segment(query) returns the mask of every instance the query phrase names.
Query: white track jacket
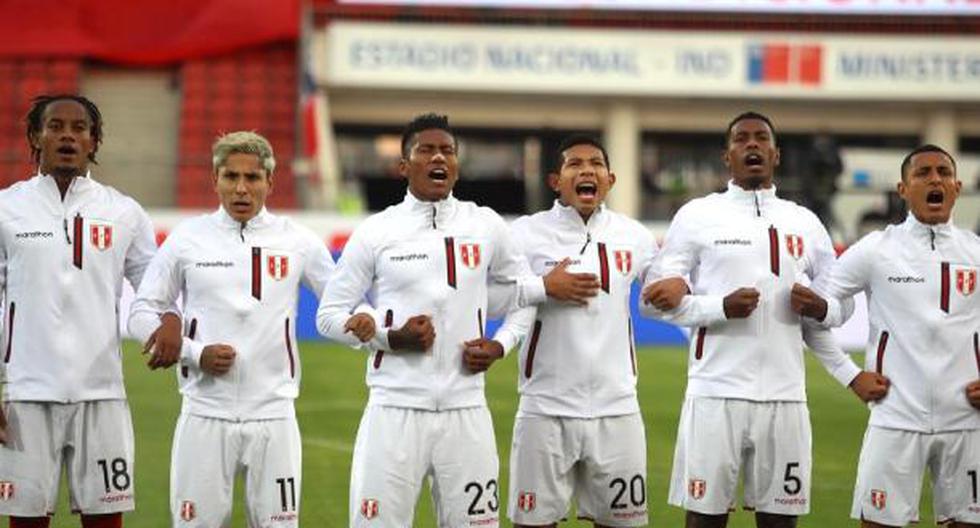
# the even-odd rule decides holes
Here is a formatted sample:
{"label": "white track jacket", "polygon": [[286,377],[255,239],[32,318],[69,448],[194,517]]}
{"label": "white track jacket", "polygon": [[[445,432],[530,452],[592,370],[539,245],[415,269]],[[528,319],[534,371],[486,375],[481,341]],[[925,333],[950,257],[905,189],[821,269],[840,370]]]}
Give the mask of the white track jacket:
{"label": "white track jacket", "polygon": [[[826,230],[812,212],[792,202],[775,197],[775,188],[747,191],[729,181],[727,191],[692,200],[677,212],[668,230],[663,247],[654,264],[659,276],[689,276],[695,295],[707,297],[720,305],[724,297],[738,288],[753,287],[760,291],[760,304],[748,318],[718,321],[695,329],[690,348],[687,394],[691,396],[717,397],[761,401],[806,401],[803,350],[803,319],[791,310],[790,295],[793,283],[810,284],[818,290],[835,263],[835,254]],[[840,383],[847,386],[860,370],[834,343],[828,332],[811,321],[806,324],[815,336],[811,342],[819,360]],[[828,317],[836,320],[842,310],[849,316],[854,302],[841,303],[828,298]]]}
{"label": "white track jacket", "polygon": [[52,176],[39,175],[0,191],[0,285],[5,299],[2,356],[7,378],[6,399],[17,401],[71,402],[125,398],[121,360],[118,308],[124,277],[137,289],[156,248],[151,222],[142,208],[132,199],[88,177],[75,177],[63,200]]}
{"label": "white track jacket", "polygon": [[[601,206],[584,223],[578,211],[557,201],[550,210],[517,219],[511,226],[512,237],[537,275],[545,275],[566,257],[572,259],[568,271],[593,273],[600,280],[600,292],[584,307],[552,300],[509,314],[497,336],[504,345],[521,340],[518,378],[521,395],[518,416],[538,415],[586,418],[631,414],[639,411],[636,393],[636,360],[630,306],[630,295],[633,282],[647,280],[657,247],[651,232],[638,222]],[[677,317],[691,325],[719,318],[715,306],[693,296],[686,296]],[[708,314],[698,312],[699,306],[706,306]]]}
{"label": "white track jacket", "polygon": [[[470,373],[462,363],[463,343],[484,335],[488,300],[488,281],[510,285],[516,305],[524,306],[542,301],[546,297],[542,279],[533,275],[509,238],[504,220],[491,209],[450,197],[438,202],[422,202],[408,192],[404,201],[370,217],[357,227],[346,245],[336,271],[326,289],[317,314],[318,331],[332,339],[349,343],[351,337],[342,330],[352,311],[367,297],[374,307],[378,333],[369,345],[373,352],[368,358],[366,381],[370,389],[370,404],[432,410],[485,406],[484,375]],[[435,341],[430,351],[390,351],[386,328],[400,328],[408,318],[418,315],[429,315],[435,328]]]}
{"label": "white track jacket", "polygon": [[980,294],[977,290],[980,267],[980,237],[950,224],[925,225],[909,214],[905,222],[865,236],[843,254],[825,286],[829,294],[845,298],[863,290],[867,297],[869,308],[869,338],[866,347],[866,369],[879,372],[891,380],[890,392],[883,400],[871,404],[870,425],[928,433],[980,428],[980,411],[970,406],[965,394],[966,385],[980,378]]}
{"label": "white track jacket", "polygon": [[[300,363],[295,335],[295,321],[300,281],[320,296],[335,264],[324,243],[306,228],[287,218],[271,214],[264,209],[244,225],[229,216],[224,209],[184,221],[169,235],[151,264],[131,309],[129,328],[131,333],[144,342],[159,325],[159,317],[181,295],[185,337],[177,376],[183,399],[183,413],[235,421],[294,417],[293,400],[299,395]],[[213,376],[200,370],[200,357],[204,347],[211,344],[228,344],[237,352],[231,371],[221,376]]]}

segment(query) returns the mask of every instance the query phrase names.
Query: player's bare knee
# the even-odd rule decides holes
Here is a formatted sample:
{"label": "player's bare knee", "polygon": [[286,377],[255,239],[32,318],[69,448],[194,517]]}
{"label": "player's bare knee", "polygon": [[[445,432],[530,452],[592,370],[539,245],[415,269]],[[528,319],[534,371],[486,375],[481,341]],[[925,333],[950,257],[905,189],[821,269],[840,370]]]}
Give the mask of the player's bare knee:
{"label": "player's bare knee", "polygon": [[758,528],[795,528],[797,525],[797,516],[785,515],[761,512],[756,512],[756,523]]}
{"label": "player's bare knee", "polygon": [[686,528],[724,528],[727,526],[728,514],[711,515],[688,511],[686,515]]}

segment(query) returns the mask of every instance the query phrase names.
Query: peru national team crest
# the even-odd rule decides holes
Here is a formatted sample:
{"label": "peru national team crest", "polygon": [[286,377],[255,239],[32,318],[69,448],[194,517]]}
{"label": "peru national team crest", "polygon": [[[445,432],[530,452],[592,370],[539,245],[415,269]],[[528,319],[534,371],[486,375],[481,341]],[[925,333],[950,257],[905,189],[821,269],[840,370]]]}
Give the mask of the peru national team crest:
{"label": "peru national team crest", "polygon": [[282,255],[270,255],[267,260],[268,274],[274,279],[278,281],[283,280],[288,275],[289,267],[289,261],[288,256]]}
{"label": "peru national team crest", "polygon": [[0,481],[0,500],[5,501],[13,499],[14,495],[14,483],[7,481]]}
{"label": "peru national team crest", "polygon": [[962,295],[967,296],[971,295],[976,290],[977,272],[975,269],[961,269],[956,271],[956,285],[957,289]]}
{"label": "peru national team crest", "polygon": [[374,499],[363,499],[361,505],[360,512],[364,518],[370,520],[374,518],[378,515],[379,507],[378,500]]}
{"label": "peru national team crest", "polygon": [[92,246],[99,250],[104,251],[112,247],[113,237],[113,229],[111,225],[94,223],[90,225],[90,239]]}
{"label": "peru national team crest", "polygon": [[181,503],[180,510],[180,517],[183,521],[188,522],[193,521],[196,517],[196,510],[195,505],[193,501],[186,500]]}
{"label": "peru national team crest", "polygon": [[871,489],[871,502],[872,506],[879,510],[884,510],[886,506],[887,495],[885,491],[876,489]]}
{"label": "peru national team crest", "polygon": [[804,245],[802,236],[792,234],[788,234],[786,237],[787,252],[796,259],[802,258],[804,251]]}
{"label": "peru national team crest", "polygon": [[471,269],[476,269],[480,263],[480,244],[464,244],[466,243],[460,245],[461,258],[464,265]]}
{"label": "peru national team crest", "polygon": [[613,252],[614,256],[614,260],[616,268],[621,274],[626,275],[630,273],[632,266],[632,252],[628,250],[617,250]]}
{"label": "peru national team crest", "polygon": [[706,492],[706,481],[699,479],[691,479],[689,483],[689,493],[691,497],[695,500],[699,500],[703,498]]}
{"label": "peru national team crest", "polygon": [[521,511],[525,512],[529,512],[535,509],[536,503],[536,496],[534,492],[524,491],[519,493],[518,500],[518,507]]}

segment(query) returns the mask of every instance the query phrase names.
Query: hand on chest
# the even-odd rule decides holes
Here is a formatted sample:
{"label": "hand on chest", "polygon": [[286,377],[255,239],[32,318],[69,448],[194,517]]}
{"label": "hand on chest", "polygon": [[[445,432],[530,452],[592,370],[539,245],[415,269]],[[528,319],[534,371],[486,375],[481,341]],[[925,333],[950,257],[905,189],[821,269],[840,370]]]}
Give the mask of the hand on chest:
{"label": "hand on chest", "polygon": [[589,273],[595,275],[599,281],[601,291],[608,294],[629,287],[636,276],[639,254],[634,244],[626,241],[611,239],[607,240],[590,240],[584,244],[557,244],[536,248],[529,256],[531,267],[535,274],[544,276],[549,273],[566,258],[570,261],[567,271],[571,273]]}

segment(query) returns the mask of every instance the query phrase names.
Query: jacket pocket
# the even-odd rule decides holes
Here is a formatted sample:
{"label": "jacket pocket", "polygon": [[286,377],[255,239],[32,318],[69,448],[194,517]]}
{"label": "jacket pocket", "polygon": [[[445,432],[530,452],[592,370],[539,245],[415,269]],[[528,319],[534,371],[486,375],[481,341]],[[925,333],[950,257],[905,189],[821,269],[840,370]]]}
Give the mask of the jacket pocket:
{"label": "jacket pocket", "polygon": [[289,366],[290,377],[295,379],[295,360],[292,347],[290,335],[290,319],[286,317],[284,331],[284,337],[286,348]]}
{"label": "jacket pocket", "polygon": [[883,370],[883,361],[889,337],[889,331],[882,331],[879,337],[876,356],[876,373],[882,374]]}
{"label": "jacket pocket", "polygon": [[[379,369],[381,365],[385,350],[378,350],[375,355],[373,363],[373,369]],[[387,309],[385,317],[384,326],[383,328],[387,329],[391,327],[393,323],[393,312],[391,309]]]}
{"label": "jacket pocket", "polygon": [[12,351],[12,341],[14,333],[15,309],[15,303],[11,302],[8,307],[7,320],[7,338],[6,349],[4,359],[4,363],[9,363]]}
{"label": "jacket pocket", "polygon": [[542,324],[540,320],[536,320],[534,325],[528,348],[528,351],[524,370],[525,378],[530,378],[533,370],[533,363]]}
{"label": "jacket pocket", "polygon": [[[198,321],[194,317],[189,324],[187,337],[192,341],[196,337],[196,333]],[[189,374],[189,367],[185,365],[181,367],[181,373],[182,377],[187,378]]]}
{"label": "jacket pocket", "polygon": [[628,325],[628,336],[629,344],[630,360],[633,376],[636,377],[637,373],[637,368],[636,361],[634,340],[632,322],[632,317],[627,317]]}
{"label": "jacket pocket", "polygon": [[706,337],[707,327],[699,327],[696,339],[695,354],[695,360],[701,360],[703,356],[705,339]]}

